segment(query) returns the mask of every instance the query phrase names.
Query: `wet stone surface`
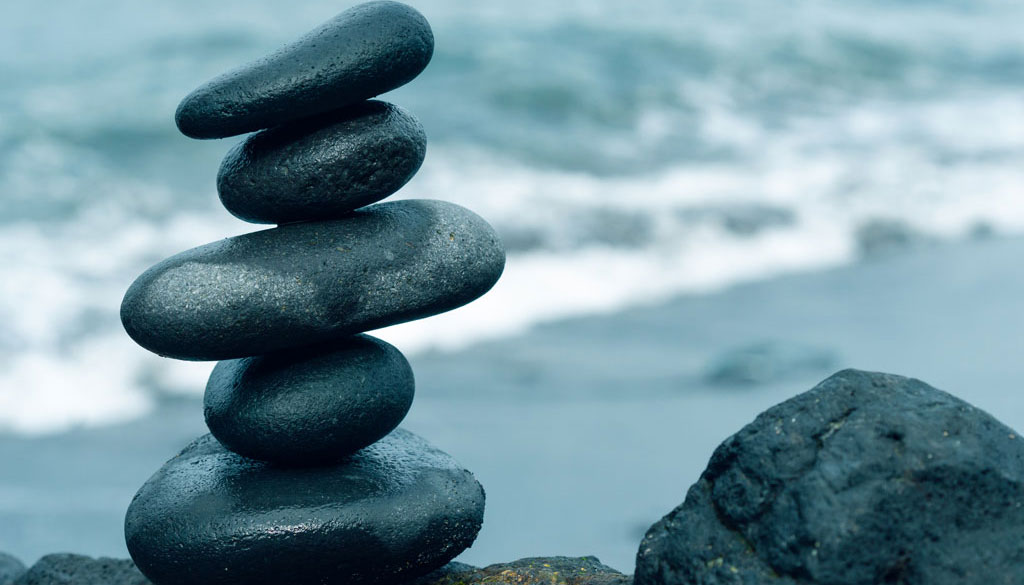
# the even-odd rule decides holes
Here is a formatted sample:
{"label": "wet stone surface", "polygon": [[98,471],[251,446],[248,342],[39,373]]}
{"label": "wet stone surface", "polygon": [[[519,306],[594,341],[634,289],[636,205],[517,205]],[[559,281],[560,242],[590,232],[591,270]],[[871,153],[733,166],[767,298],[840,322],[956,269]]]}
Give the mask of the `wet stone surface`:
{"label": "wet stone surface", "polygon": [[266,57],[217,77],[185,97],[178,107],[175,118],[181,133],[194,138],[218,138],[247,133],[348,106],[394,89],[414,79],[428,64],[433,52],[433,34],[427,21],[414,9],[398,2],[374,1],[350,8],[295,42]]}
{"label": "wet stone surface", "polygon": [[230,212],[241,219],[257,223],[284,223],[303,220],[321,220],[339,217],[354,209],[376,202],[398,191],[419,169],[426,151],[426,136],[422,127],[414,117],[398,107],[378,101],[370,101],[324,115],[256,133],[230,151],[222,163],[216,180],[221,202]]}
{"label": "wet stone surface", "polygon": [[473,542],[483,520],[484,492],[471,473],[412,433],[400,429],[335,466],[308,468],[283,468],[244,458],[225,449],[210,435],[200,438],[171,460],[142,487],[129,508],[125,524],[126,539],[131,556],[146,575],[161,585],[207,585],[247,583],[391,584],[413,579],[443,566]]}
{"label": "wet stone surface", "polygon": [[399,424],[410,408],[414,394],[413,373],[407,361],[395,347],[369,336],[361,335],[332,343],[285,352],[221,362],[215,368],[207,385],[204,401],[206,422],[212,433],[224,446],[241,455],[285,465],[309,465],[336,462],[382,438]]}
{"label": "wet stone surface", "polygon": [[216,360],[246,357],[326,341],[451,310],[477,298],[492,287],[504,268],[504,250],[492,228],[474,213],[451,203],[428,200],[406,200],[373,205],[339,220],[288,225],[231,238],[180,253],[150,268],[130,287],[121,305],[121,318],[127,332],[139,344],[155,353],[180,359]]}

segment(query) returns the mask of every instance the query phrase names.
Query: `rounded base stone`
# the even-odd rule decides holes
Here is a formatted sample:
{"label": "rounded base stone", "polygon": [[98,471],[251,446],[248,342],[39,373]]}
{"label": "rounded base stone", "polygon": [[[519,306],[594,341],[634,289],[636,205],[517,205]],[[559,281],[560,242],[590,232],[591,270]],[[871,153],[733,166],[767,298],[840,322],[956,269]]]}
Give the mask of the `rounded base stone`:
{"label": "rounded base stone", "polygon": [[414,434],[400,429],[336,466],[313,468],[282,468],[247,459],[225,449],[210,435],[202,436],[162,467],[140,490],[129,507],[125,524],[126,540],[130,554],[141,571],[157,585],[300,583],[359,585],[399,583],[429,573],[450,561],[472,543],[482,523],[485,492],[470,472]]}
{"label": "rounded base stone", "polygon": [[291,466],[313,465],[337,462],[380,439],[396,428],[408,412],[414,397],[414,374],[405,357],[394,347],[376,338],[360,335],[337,342],[260,356],[219,362],[210,377],[204,399],[205,418],[210,431],[225,447],[244,456]]}

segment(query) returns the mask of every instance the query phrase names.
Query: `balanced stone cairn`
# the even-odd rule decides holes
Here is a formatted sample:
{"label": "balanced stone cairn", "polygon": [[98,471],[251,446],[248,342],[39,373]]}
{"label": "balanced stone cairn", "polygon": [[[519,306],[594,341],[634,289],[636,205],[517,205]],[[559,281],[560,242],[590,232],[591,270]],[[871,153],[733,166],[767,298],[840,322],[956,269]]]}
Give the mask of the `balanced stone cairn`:
{"label": "balanced stone cairn", "polygon": [[157,585],[397,583],[412,579],[445,565],[473,542],[482,522],[485,493],[471,473],[412,433],[396,429],[410,407],[415,387],[409,364],[397,349],[362,332],[447,311],[474,300],[494,286],[504,267],[504,249],[491,227],[471,211],[439,200],[408,200],[371,205],[399,190],[417,171],[425,154],[425,131],[411,115],[391,104],[367,99],[407,83],[425,68],[433,52],[433,35],[423,15],[403,4],[382,0],[354,7],[274,54],[212,80],[183,99],[175,118],[181,132],[194,138],[218,138],[256,131],[225,157],[216,182],[224,206],[238,218],[279,227],[226,239],[178,254],[148,269],[128,290],[121,308],[122,323],[135,342],[161,355],[185,360],[221,360],[209,379],[204,400],[206,421],[212,434],[196,439],[141,487],[128,509],[125,526],[128,549],[141,571]]}

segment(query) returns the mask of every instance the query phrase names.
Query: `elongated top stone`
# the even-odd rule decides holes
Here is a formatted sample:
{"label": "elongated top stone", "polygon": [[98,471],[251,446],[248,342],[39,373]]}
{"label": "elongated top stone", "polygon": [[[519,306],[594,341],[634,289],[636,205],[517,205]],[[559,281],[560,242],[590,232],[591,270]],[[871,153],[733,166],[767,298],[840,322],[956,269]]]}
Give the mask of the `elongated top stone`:
{"label": "elongated top stone", "polygon": [[126,514],[125,533],[128,550],[140,570],[158,585],[316,584],[321,585],[390,585],[402,583],[443,566],[472,543],[482,523],[485,495],[478,481],[451,458],[413,434],[399,429],[338,465],[298,469],[279,467],[248,459],[227,450],[209,435],[199,438],[161,468],[137,493]]}
{"label": "elongated top stone", "polygon": [[433,53],[433,34],[425,18],[413,8],[397,2],[378,0],[350,8],[295,42],[266,57],[220,76],[193,91],[179,104],[175,118],[181,133],[194,138],[218,138],[241,134],[350,105],[396,88],[412,80],[426,67]]}
{"label": "elongated top stone", "polygon": [[128,290],[121,306],[121,318],[127,332],[141,346],[164,356],[195,360],[218,360],[245,357],[321,342],[451,310],[477,298],[491,288],[504,269],[504,250],[494,230],[479,216],[455,204],[431,200],[406,200],[376,204],[334,221],[289,224],[231,238],[189,250],[162,261],[142,274]]}
{"label": "elongated top stone", "polygon": [[330,219],[380,200],[399,190],[418,170],[424,158],[426,147],[426,136],[422,127],[415,118],[396,106],[378,101],[369,101],[327,114],[262,131],[252,135],[229,152],[222,163],[218,174],[217,185],[221,201],[231,213],[243,220],[259,223],[285,223],[294,221]]}

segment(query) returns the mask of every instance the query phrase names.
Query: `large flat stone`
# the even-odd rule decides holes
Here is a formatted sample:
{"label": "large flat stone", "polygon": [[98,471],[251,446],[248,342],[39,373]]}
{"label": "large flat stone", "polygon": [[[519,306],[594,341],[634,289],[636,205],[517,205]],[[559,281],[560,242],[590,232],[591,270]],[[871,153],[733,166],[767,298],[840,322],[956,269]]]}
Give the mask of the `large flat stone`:
{"label": "large flat stone", "polygon": [[472,543],[483,521],[484,491],[468,471],[412,433],[399,429],[379,442],[361,450],[339,465],[309,468],[283,468],[251,460],[228,451],[209,434],[197,440],[157,472],[139,491],[128,510],[124,528],[129,552],[143,573],[160,585],[227,585],[244,583],[393,584],[424,575],[444,565]]}
{"label": "large flat stone", "polygon": [[129,288],[121,307],[121,318],[127,332],[138,344],[161,355],[191,360],[219,360],[251,356],[330,340],[454,309],[484,294],[498,279],[504,267],[504,251],[493,229],[480,217],[458,205],[432,200],[406,200],[373,205],[339,220],[288,225],[231,238],[183,252],[150,268]]}
{"label": "large flat stone", "polygon": [[220,362],[211,374],[204,397],[205,419],[212,434],[229,449],[244,456],[285,465],[309,465],[336,462],[382,438],[399,425],[411,406],[414,395],[413,371],[397,348],[370,336],[361,335],[331,343],[289,351]]}
{"label": "large flat stone", "polygon": [[419,12],[401,3],[389,1],[373,1],[350,8],[298,40],[263,58],[217,77],[186,96],[178,107],[175,118],[179,129],[186,135],[196,138],[217,138],[246,133],[351,105],[399,87],[416,77],[429,63],[433,50],[433,36],[429,25]]}
{"label": "large flat stone", "polygon": [[985,585],[1020,582],[1024,548],[1024,439],[983,411],[915,379],[846,369],[809,391],[771,408],[716,449],[705,473],[690,489],[683,504],[652,527],[639,547],[636,571],[636,585],[720,585],[740,583],[794,585],[874,585],[887,582],[908,585]]}
{"label": "large flat stone", "polygon": [[419,169],[426,151],[426,136],[422,127],[414,117],[394,105],[371,100],[338,111],[256,133],[231,150],[222,163],[216,180],[221,201],[230,212],[241,219],[257,223],[278,223],[335,218],[355,209],[378,201],[398,191]]}

